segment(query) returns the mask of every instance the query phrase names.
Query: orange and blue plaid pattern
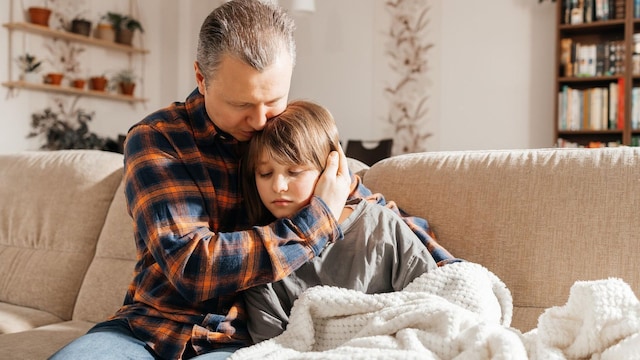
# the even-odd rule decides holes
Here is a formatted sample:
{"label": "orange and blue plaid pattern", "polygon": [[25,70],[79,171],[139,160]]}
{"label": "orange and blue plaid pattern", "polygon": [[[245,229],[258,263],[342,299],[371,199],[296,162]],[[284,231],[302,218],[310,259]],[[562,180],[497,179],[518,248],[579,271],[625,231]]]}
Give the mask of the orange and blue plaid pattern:
{"label": "orange and blue plaid pattern", "polygon": [[[239,164],[243,144],[217,129],[206,114],[203,97],[196,90],[183,102],[177,102],[148,116],[129,130],[125,147],[125,188],[128,210],[133,220],[137,257],[133,280],[129,287],[122,308],[112,317],[127,319],[133,332],[162,358],[181,359],[184,353],[199,354],[219,347],[249,344],[243,303],[239,291],[257,285],[282,279],[321,251],[327,243],[341,239],[342,234],[337,223],[322,200],[316,198],[292,219],[282,219],[268,226],[256,227],[248,223],[240,189]],[[413,229],[430,249],[438,261],[453,258],[435,242],[425,220],[414,218],[407,218]],[[357,180],[351,196],[370,197],[372,193]],[[378,196],[375,201],[384,205],[384,198]]]}

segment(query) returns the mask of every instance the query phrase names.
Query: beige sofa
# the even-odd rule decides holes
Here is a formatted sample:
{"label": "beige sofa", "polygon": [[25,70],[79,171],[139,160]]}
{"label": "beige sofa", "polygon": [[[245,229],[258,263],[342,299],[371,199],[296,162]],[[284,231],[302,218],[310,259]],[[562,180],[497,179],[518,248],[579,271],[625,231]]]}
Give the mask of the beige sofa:
{"label": "beige sofa", "polygon": [[[512,292],[514,305],[513,326],[524,332],[536,327],[537,318],[548,307],[565,304],[571,286],[575,281],[619,277],[631,285],[637,294],[640,289],[640,273],[636,264],[640,251],[640,150],[633,148],[536,150],[437,152],[397,156],[376,163],[369,169],[356,161],[349,161],[352,169],[360,173],[369,188],[396,202],[408,212],[428,219],[442,244],[458,257],[484,265],[501,278]],[[43,359],[115,311],[121,303],[133,269],[135,253],[130,219],[126,212],[122,183],[122,155],[96,151],[58,151],[0,155],[0,355],[24,359]]]}

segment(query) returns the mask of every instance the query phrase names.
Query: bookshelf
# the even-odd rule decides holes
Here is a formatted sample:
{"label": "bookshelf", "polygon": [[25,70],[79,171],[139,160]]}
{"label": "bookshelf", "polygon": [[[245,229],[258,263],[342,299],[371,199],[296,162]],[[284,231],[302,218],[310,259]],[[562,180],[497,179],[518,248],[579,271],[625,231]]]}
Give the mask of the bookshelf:
{"label": "bookshelf", "polygon": [[[556,60],[555,81],[556,91],[554,128],[558,146],[576,146],[593,147],[623,145],[638,145],[640,134],[640,10],[634,7],[635,0],[557,0]],[[634,42],[635,33],[638,41],[637,52]]]}

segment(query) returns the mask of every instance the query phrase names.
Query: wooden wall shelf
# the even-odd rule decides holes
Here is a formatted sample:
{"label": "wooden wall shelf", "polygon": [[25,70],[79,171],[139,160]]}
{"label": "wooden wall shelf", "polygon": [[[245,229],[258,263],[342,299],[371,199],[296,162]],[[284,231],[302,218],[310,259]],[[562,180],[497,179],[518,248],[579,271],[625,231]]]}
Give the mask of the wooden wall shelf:
{"label": "wooden wall shelf", "polygon": [[24,22],[12,22],[3,24],[3,26],[11,30],[17,30],[57,39],[62,39],[104,48],[129,53],[148,54],[148,50],[121,44],[114,42],[81,35],[65,31],[52,29],[48,27]]}
{"label": "wooden wall shelf", "polygon": [[2,85],[11,89],[25,89],[48,92],[53,92],[70,95],[87,96],[111,100],[128,102],[132,103],[145,102],[147,99],[101,91],[87,90],[79,89],[71,87],[59,85],[42,84],[30,83],[22,81],[12,81],[8,82],[3,82]]}

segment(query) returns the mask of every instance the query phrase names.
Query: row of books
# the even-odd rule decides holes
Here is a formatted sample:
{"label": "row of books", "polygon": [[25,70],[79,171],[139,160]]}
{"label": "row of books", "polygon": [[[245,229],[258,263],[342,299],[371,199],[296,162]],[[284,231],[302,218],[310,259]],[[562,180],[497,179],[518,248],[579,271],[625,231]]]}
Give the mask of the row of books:
{"label": "row of books", "polygon": [[598,43],[587,44],[578,42],[571,38],[564,38],[560,40],[560,75],[567,77],[612,76],[623,73],[625,69],[624,63],[625,59],[625,44],[623,40],[611,40]]}
{"label": "row of books", "polygon": [[[597,87],[585,89],[574,89],[564,85],[559,95],[558,119],[559,117],[558,130],[611,130],[624,128],[624,110],[625,106],[624,93],[624,79],[620,78],[617,82],[610,83],[608,87]],[[640,130],[640,87],[632,87],[630,100],[631,109],[630,120],[632,130]]]}
{"label": "row of books", "polygon": [[611,141],[607,142],[597,141],[591,141],[585,145],[583,145],[577,142],[573,142],[569,140],[561,138],[557,138],[555,146],[561,148],[592,148],[611,147],[615,147],[622,146],[620,141]]}
{"label": "row of books", "polygon": [[[561,148],[590,148],[613,147],[617,147],[622,146],[621,141],[611,141],[607,142],[599,141],[590,141],[585,145],[562,138],[557,138],[555,146]],[[629,146],[636,147],[640,146],[640,136],[631,136],[631,142]]]}
{"label": "row of books", "polygon": [[[568,24],[579,24],[616,19],[624,19],[625,15],[625,0],[563,0],[563,23]],[[635,5],[635,0],[633,0]]]}
{"label": "row of books", "polygon": [[617,82],[611,82],[608,87],[598,87],[583,89],[575,89],[564,85],[558,95],[558,130],[603,130],[624,129],[624,78],[619,78]]}

